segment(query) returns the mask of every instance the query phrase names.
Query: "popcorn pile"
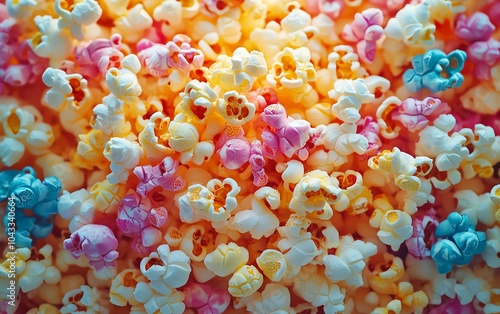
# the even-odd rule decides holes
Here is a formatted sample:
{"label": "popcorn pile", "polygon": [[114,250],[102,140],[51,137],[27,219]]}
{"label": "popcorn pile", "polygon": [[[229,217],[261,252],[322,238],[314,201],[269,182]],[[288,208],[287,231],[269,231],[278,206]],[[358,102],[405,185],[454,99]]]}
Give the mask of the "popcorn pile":
{"label": "popcorn pile", "polygon": [[[0,291],[1,313],[368,313],[500,313],[500,107],[500,2],[493,0],[152,0],[141,1],[83,0],[6,0],[0,4],[0,196],[5,232],[1,232],[0,287],[11,285],[10,268],[15,267],[15,300],[6,288]],[[15,208],[15,251],[9,250],[7,203]]]}

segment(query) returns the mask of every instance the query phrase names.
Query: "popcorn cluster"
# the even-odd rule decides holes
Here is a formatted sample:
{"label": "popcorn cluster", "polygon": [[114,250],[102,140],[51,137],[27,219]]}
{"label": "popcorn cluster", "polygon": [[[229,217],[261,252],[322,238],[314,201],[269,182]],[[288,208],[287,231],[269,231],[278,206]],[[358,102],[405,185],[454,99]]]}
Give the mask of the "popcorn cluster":
{"label": "popcorn cluster", "polygon": [[[4,230],[0,234],[0,287],[11,286],[11,270],[15,270],[15,302],[11,302],[6,288],[0,292],[0,312],[5,313],[342,313],[500,313],[500,103],[500,4],[493,0],[216,0],[80,1],[0,0],[0,199]],[[7,245],[12,223],[5,204],[15,208],[15,248]]]}

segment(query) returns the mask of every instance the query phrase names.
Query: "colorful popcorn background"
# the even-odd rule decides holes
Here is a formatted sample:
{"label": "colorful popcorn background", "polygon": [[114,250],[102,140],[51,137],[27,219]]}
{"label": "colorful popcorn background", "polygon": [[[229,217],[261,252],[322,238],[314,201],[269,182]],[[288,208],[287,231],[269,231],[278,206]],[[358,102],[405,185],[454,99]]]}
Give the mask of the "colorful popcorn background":
{"label": "colorful popcorn background", "polygon": [[0,229],[0,313],[310,313],[434,313],[500,313],[500,1],[494,0],[117,0],[0,0],[0,213],[3,219]]}

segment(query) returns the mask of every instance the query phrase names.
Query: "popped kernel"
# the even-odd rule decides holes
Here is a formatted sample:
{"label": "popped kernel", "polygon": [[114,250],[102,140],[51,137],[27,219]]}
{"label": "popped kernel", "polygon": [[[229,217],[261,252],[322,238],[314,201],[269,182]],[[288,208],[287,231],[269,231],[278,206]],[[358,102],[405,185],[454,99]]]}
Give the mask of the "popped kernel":
{"label": "popped kernel", "polygon": [[235,297],[246,297],[251,295],[260,288],[263,282],[263,278],[262,274],[258,271],[256,267],[251,265],[243,265],[235,272],[231,278],[228,283],[229,287],[228,289],[230,294]]}
{"label": "popped kernel", "polygon": [[97,1],[93,0],[85,0],[74,3],[66,0],[56,0],[55,8],[55,12],[60,16],[60,20],[58,22],[58,26],[63,29],[67,27],[73,37],[78,40],[83,40],[85,37],[84,27],[95,23],[101,18],[102,10]]}
{"label": "popped kernel", "polygon": [[206,255],[204,262],[205,266],[211,271],[215,273],[218,277],[225,277],[233,273],[248,262],[249,255],[248,254],[248,250],[243,247],[238,246],[235,242],[231,242],[228,244],[219,244],[216,249],[212,252]]}
{"label": "popped kernel", "polygon": [[342,193],[339,188],[326,172],[317,170],[308,173],[298,182],[294,190],[292,199],[289,204],[290,209],[294,210],[299,215],[304,216],[308,213],[315,213],[320,219],[329,220],[333,215],[333,210],[331,206],[339,202]]}

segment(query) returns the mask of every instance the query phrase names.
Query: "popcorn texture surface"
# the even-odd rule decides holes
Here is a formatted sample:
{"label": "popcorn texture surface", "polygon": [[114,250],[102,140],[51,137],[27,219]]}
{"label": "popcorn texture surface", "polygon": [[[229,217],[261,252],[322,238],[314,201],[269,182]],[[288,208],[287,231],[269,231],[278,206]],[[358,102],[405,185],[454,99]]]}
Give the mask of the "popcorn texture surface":
{"label": "popcorn texture surface", "polygon": [[2,220],[0,235],[0,313],[275,313],[384,313],[389,314],[432,313],[500,313],[500,4],[494,0],[123,0],[0,0],[0,213]]}

